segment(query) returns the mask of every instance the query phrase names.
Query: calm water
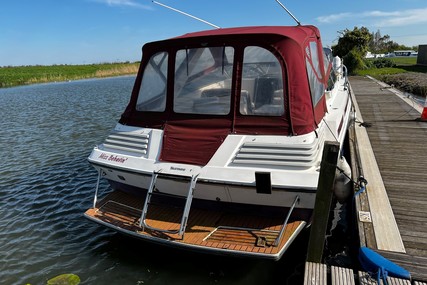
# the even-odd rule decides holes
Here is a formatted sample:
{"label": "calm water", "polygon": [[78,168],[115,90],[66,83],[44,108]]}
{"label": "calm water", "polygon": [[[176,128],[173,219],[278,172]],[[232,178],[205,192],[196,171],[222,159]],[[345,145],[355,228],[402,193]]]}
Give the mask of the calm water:
{"label": "calm water", "polygon": [[[97,175],[87,162],[87,157],[94,145],[101,142],[115,125],[126,105],[133,85],[134,77],[115,78],[35,85],[0,90],[0,245],[0,284],[46,284],[46,280],[64,273],[73,273],[79,275],[83,284],[302,284],[305,254],[299,251],[306,248],[307,238],[304,234],[285,254],[280,262],[245,260],[221,257],[215,257],[164,248],[126,237],[89,221],[83,217],[83,212],[91,206]],[[103,183],[102,188],[108,187]]]}

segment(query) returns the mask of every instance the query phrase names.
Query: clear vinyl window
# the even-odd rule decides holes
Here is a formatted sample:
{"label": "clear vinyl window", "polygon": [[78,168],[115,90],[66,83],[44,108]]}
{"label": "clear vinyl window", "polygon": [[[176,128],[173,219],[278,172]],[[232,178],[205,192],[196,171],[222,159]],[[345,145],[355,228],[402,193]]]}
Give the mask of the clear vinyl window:
{"label": "clear vinyl window", "polygon": [[249,46],[245,48],[244,53],[240,102],[239,108],[241,115],[270,116],[280,116],[284,114],[284,101],[283,78],[283,73],[281,65],[276,56],[270,51],[264,48],[256,46]]}
{"label": "clear vinyl window", "polygon": [[166,98],[167,76],[168,57],[168,53],[164,52],[160,52],[152,56],[144,70],[143,75],[141,86],[137,101],[136,108],[137,111],[160,112],[164,112],[166,105]]}
{"label": "clear vinyl window", "polygon": [[324,94],[325,88],[324,84],[322,82],[320,64],[318,54],[317,46],[316,42],[312,41],[306,48],[306,63],[307,73],[309,81],[313,106],[317,105],[323,94]]}
{"label": "clear vinyl window", "polygon": [[186,49],[178,50],[176,54],[175,67],[174,100],[173,110],[177,113],[196,114],[225,115],[230,113],[231,97],[231,83],[234,55],[234,48],[221,46],[222,47],[213,47]]}

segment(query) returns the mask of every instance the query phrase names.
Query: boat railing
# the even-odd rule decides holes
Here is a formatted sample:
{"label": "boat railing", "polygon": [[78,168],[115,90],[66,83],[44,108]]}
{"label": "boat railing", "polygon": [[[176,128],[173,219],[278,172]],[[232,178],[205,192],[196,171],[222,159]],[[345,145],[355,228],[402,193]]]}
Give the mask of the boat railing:
{"label": "boat railing", "polygon": [[[178,234],[182,239],[185,231],[187,224],[192,202],[194,190],[196,183],[198,175],[192,176],[185,176],[166,174],[161,173],[157,172],[153,172],[152,178],[148,189],[147,194],[141,214],[139,225],[143,230],[148,229],[154,231],[172,234]],[[185,198],[186,200],[181,219],[179,229],[177,230],[171,230],[163,229],[151,226],[147,222],[147,217],[148,211],[152,196],[158,194],[162,194],[154,192],[156,182],[159,176],[170,177],[181,180],[185,180],[189,181],[189,186],[187,194]]]}
{"label": "boat railing", "polygon": [[344,83],[344,87],[347,88],[349,83],[348,78],[348,72],[347,68],[344,64],[342,65],[343,69],[345,82]]}
{"label": "boat railing", "polygon": [[[172,234],[177,234],[183,239],[187,224],[193,198],[195,186],[197,181],[198,175],[192,176],[186,176],[167,174],[156,172],[153,173],[142,210],[140,219],[139,220],[139,225],[143,230],[148,229],[154,231]],[[173,230],[169,230],[150,226],[147,222],[147,216],[150,203],[153,195],[161,195],[165,193],[155,192],[156,187],[154,187],[159,176],[166,178],[172,178],[176,180],[182,180],[189,181],[189,186],[187,196],[179,196],[186,200],[181,219],[179,229]],[[279,244],[282,238],[291,215],[296,205],[300,199],[297,194],[288,212],[280,230],[269,230],[267,231],[277,233],[277,236],[272,244],[276,248]],[[93,204],[93,208],[96,208],[101,176],[106,175],[102,168],[100,168],[98,174]],[[216,230],[221,229],[254,231],[252,230],[264,231],[266,230],[227,226],[219,226]]]}
{"label": "boat railing", "polygon": [[288,212],[284,222],[282,226],[278,236],[274,242],[273,244],[274,246],[278,246],[283,235],[287,225],[290,217],[296,205],[299,201],[299,197],[298,194],[295,198],[293,203]]}
{"label": "boat railing", "polygon": [[93,208],[96,208],[97,200],[98,196],[99,188],[101,177],[105,175],[105,173],[101,167],[98,172],[98,176],[96,186],[94,198],[93,203]]}
{"label": "boat railing", "polygon": [[[232,226],[225,226],[221,225],[217,227],[211,232],[203,239],[205,241],[209,239],[216,231],[223,229],[227,230],[240,231],[256,232],[271,233],[277,234],[277,235],[272,243],[273,246],[275,247],[279,246],[281,240],[285,231],[290,217],[296,205],[299,201],[300,199],[298,195],[297,195],[294,200],[292,205],[287,213],[286,217],[280,229],[281,230],[271,230],[255,228],[242,227]],[[258,247],[259,246],[265,246],[266,240],[263,236],[261,239],[257,239],[256,243]]]}

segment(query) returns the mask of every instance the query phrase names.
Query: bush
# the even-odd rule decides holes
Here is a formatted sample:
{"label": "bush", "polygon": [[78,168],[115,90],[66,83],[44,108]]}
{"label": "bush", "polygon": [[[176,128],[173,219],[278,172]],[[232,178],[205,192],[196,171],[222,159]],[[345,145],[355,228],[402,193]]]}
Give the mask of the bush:
{"label": "bush", "polygon": [[373,59],[372,63],[376,68],[380,68],[395,67],[396,65],[391,59],[387,58],[378,58],[374,60]]}
{"label": "bush", "polygon": [[367,69],[372,69],[377,67],[374,64],[374,60],[368,59],[365,58],[364,61],[365,65]]}
{"label": "bush", "polygon": [[348,70],[349,74],[353,74],[357,70],[362,70],[367,68],[367,67],[364,60],[362,55],[356,49],[352,49],[348,54],[343,57],[343,59],[344,63]]}

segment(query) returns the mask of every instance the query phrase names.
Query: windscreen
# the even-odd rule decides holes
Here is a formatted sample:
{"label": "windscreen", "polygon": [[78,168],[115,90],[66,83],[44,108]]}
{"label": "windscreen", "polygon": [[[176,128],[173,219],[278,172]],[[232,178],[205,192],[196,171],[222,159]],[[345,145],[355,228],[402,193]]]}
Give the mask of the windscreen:
{"label": "windscreen", "polygon": [[230,113],[231,97],[231,87],[232,69],[234,57],[234,49],[231,47],[209,47],[205,48],[183,49],[177,51],[176,56],[175,72],[174,95],[174,105],[173,109],[175,113],[197,114],[225,115]]}

